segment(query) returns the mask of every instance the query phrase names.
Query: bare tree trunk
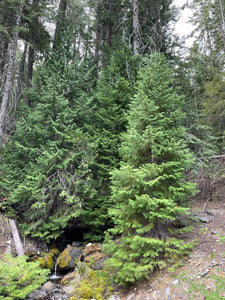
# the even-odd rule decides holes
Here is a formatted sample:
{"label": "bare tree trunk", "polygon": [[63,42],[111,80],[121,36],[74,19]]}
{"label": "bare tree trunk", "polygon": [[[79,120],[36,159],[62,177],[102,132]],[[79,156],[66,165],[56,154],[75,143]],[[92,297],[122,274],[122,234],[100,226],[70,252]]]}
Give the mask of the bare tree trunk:
{"label": "bare tree trunk", "polygon": [[[28,61],[27,73],[26,86],[26,91],[28,91],[31,86],[32,79],[33,75],[33,67],[35,59],[35,52],[33,47],[29,46]],[[27,106],[31,106],[30,100],[26,95],[26,102]]]}
{"label": "bare tree trunk", "polygon": [[222,33],[222,38],[225,46],[225,19],[223,11],[223,6],[221,0],[219,0],[220,10],[221,21]]}
{"label": "bare tree trunk", "polygon": [[133,6],[133,54],[135,55],[139,54],[139,50],[140,46],[139,41],[139,13],[138,0],[133,0],[132,4]]}
{"label": "bare tree trunk", "polygon": [[15,32],[13,39],[10,44],[9,49],[9,53],[8,66],[6,76],[6,78],[3,90],[1,106],[0,111],[0,147],[1,147],[3,139],[6,116],[8,106],[9,102],[9,95],[13,77],[14,65],[16,57],[17,46],[18,36],[18,32]]}
{"label": "bare tree trunk", "polygon": [[19,69],[19,74],[17,82],[16,99],[16,104],[18,104],[20,100],[22,87],[23,78],[25,66],[25,62],[27,51],[27,44],[26,44],[22,55]]}
{"label": "bare tree trunk", "polygon": [[15,220],[9,220],[10,227],[12,235],[16,250],[18,256],[21,256],[25,254],[24,251],[21,240],[19,234]]}

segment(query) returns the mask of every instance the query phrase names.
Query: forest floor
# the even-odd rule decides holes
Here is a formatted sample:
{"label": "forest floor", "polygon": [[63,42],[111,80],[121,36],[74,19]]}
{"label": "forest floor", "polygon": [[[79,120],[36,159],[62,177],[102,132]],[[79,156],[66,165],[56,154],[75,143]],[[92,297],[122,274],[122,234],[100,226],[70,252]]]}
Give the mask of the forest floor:
{"label": "forest floor", "polygon": [[[207,204],[206,212],[203,212],[205,209],[206,200],[195,200],[192,209],[193,214],[198,218],[203,218],[200,222],[193,223],[194,230],[186,235],[184,241],[187,242],[193,240],[197,240],[197,244],[193,251],[186,260],[183,261],[184,265],[185,266],[177,268],[174,272],[163,271],[157,271],[153,273],[149,281],[138,284],[132,288],[121,291],[120,288],[119,293],[121,300],[177,300],[196,299],[201,300],[206,299],[202,290],[198,295],[187,293],[190,288],[190,282],[195,283],[201,283],[206,285],[204,289],[209,291],[215,288],[215,282],[211,275],[217,273],[221,278],[225,276],[225,257],[222,256],[225,252],[225,242],[221,243],[219,236],[225,236],[225,198],[216,201],[209,201]],[[225,293],[223,298],[216,297],[211,299],[225,299]],[[186,274],[184,279],[182,274]]]}

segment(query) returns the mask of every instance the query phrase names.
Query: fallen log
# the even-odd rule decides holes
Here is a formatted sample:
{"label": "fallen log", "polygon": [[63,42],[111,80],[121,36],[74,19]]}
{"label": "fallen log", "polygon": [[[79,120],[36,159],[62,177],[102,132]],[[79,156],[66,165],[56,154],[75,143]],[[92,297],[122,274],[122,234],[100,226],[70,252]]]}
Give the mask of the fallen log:
{"label": "fallen log", "polygon": [[22,243],[20,237],[15,220],[12,219],[10,220],[9,221],[10,228],[12,235],[15,246],[16,250],[18,256],[21,256],[25,254],[24,251]]}

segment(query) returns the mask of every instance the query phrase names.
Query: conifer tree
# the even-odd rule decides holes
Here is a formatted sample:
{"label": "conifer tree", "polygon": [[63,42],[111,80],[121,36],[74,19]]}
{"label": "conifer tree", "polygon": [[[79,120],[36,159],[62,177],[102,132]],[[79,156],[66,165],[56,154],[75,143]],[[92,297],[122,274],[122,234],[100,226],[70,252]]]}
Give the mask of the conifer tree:
{"label": "conifer tree", "polygon": [[[2,175],[1,186],[7,198],[5,204],[8,211],[12,209],[15,216],[21,219],[25,233],[42,238],[47,241],[57,238],[70,221],[76,220],[80,214],[81,210],[85,208],[86,201],[92,199],[94,192],[90,167],[94,156],[93,151],[93,143],[82,129],[88,117],[88,112],[82,111],[84,98],[85,88],[81,83],[80,79],[76,81],[75,75],[72,78],[71,69],[75,68],[75,63],[65,66],[65,56],[61,61],[57,61],[49,67],[39,66],[34,77],[33,86],[29,92],[29,97],[32,101],[32,108],[24,106],[22,110],[23,118],[17,122],[17,127],[14,135],[11,140],[2,151]],[[78,65],[76,71],[80,75]],[[64,68],[64,74],[59,72]],[[82,78],[86,78],[84,72]],[[72,97],[72,88],[74,88]]]}
{"label": "conifer tree", "polygon": [[99,234],[94,238],[102,238],[102,233],[106,227],[110,227],[110,219],[107,211],[111,207],[110,192],[110,172],[119,165],[119,157],[120,133],[125,131],[127,121],[125,117],[130,99],[134,93],[134,86],[137,74],[137,69],[140,62],[140,57],[135,57],[131,55],[128,49],[119,49],[111,58],[110,63],[102,72],[97,84],[95,95],[95,108],[93,112],[94,117],[89,127],[89,134],[93,137],[93,141],[97,144],[95,161],[93,167],[93,171],[95,182],[95,186],[98,192],[95,200],[87,203],[86,209],[82,213],[84,222],[92,228],[91,236],[87,235],[89,239],[94,237],[94,231]]}
{"label": "conifer tree", "polygon": [[184,129],[181,125],[181,121],[184,116],[182,109],[182,98],[176,94],[172,87],[171,73],[164,57],[157,53],[146,59],[139,73],[136,93],[130,105],[127,130],[122,136],[121,154],[122,158],[121,167],[112,171],[112,200],[114,207],[109,212],[115,224],[114,228],[109,230],[106,239],[108,243],[104,249],[112,256],[107,262],[115,274],[116,282],[125,285],[148,277],[149,273],[157,266],[162,267],[166,265],[166,260],[176,259],[179,255],[187,253],[191,246],[185,245],[183,241],[174,237],[170,228],[171,223],[177,218],[186,214],[185,200],[194,190],[194,185],[185,181],[183,173],[190,164],[191,157],[183,141]]}

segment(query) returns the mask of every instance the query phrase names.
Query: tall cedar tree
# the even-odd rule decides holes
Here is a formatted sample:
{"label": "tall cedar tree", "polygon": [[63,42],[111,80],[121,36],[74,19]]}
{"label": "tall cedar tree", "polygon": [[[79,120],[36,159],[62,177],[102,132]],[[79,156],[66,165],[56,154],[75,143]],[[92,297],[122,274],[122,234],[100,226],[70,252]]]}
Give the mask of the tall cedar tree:
{"label": "tall cedar tree", "polygon": [[143,279],[148,278],[150,272],[157,266],[162,267],[166,265],[166,261],[173,261],[178,257],[187,253],[192,245],[185,245],[183,241],[175,238],[169,228],[172,222],[178,217],[186,214],[188,210],[185,206],[186,197],[194,192],[194,184],[185,181],[183,173],[190,164],[191,156],[186,149],[183,141],[184,129],[180,124],[184,115],[182,111],[182,98],[178,96],[172,87],[171,73],[164,57],[160,54],[153,54],[150,58],[146,58],[139,73],[136,93],[130,105],[127,132],[122,135],[121,153],[122,157],[121,167],[112,171],[112,200],[115,208],[111,209],[110,213],[115,224],[114,228],[107,233],[105,251],[111,255],[108,264],[115,275],[115,281],[124,285]]}

